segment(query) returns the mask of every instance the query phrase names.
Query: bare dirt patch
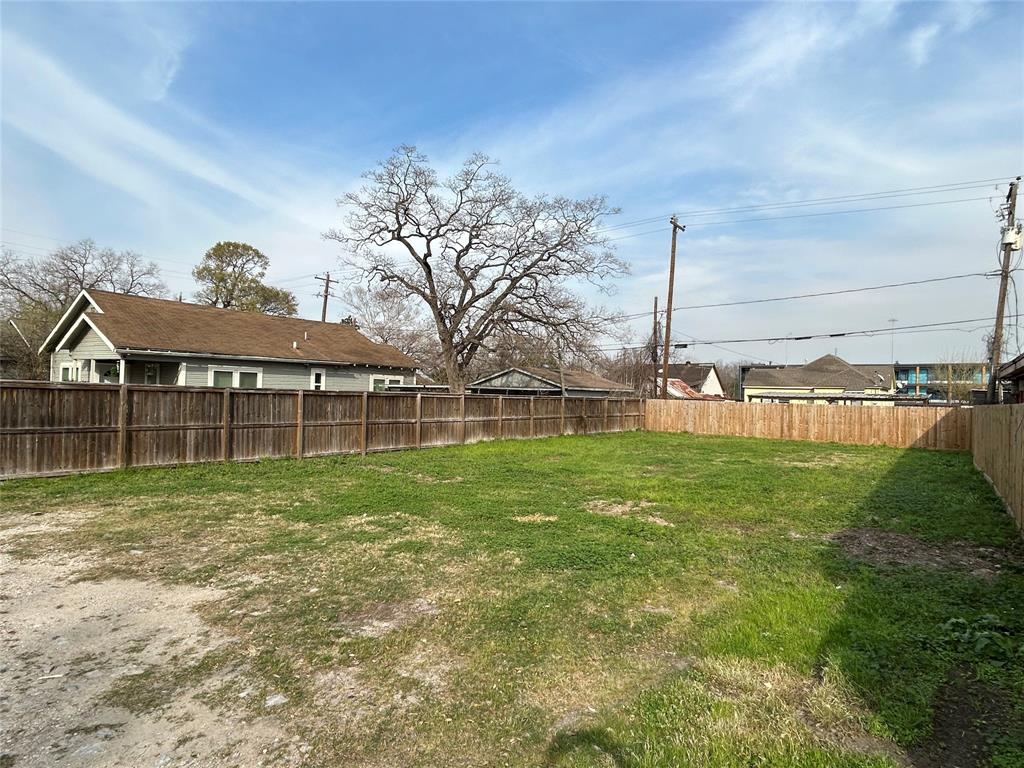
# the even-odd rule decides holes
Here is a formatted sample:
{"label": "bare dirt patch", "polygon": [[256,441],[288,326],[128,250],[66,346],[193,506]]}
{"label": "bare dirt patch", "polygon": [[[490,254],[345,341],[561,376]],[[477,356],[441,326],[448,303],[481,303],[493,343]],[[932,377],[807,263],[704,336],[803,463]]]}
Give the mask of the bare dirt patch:
{"label": "bare dirt patch", "polygon": [[404,602],[379,604],[370,610],[356,615],[346,615],[339,618],[338,627],[358,637],[379,638],[421,617],[436,614],[439,609],[436,603],[425,598],[419,597]]}
{"label": "bare dirt patch", "polygon": [[651,501],[627,501],[619,503],[606,500],[597,499],[587,503],[584,508],[591,513],[606,516],[638,520],[662,526],[673,527],[674,524],[659,516],[642,513],[641,510],[654,505]]}
{"label": "bare dirt patch", "polygon": [[154,692],[161,704],[143,715],[108,701],[114,687],[159,668],[188,666],[229,641],[206,625],[193,609],[223,596],[219,590],[193,587],[168,587],[145,581],[114,579],[97,582],[79,580],[90,559],[49,556],[45,559],[21,560],[0,553],[0,634],[2,650],[0,717],[6,724],[0,739],[0,750],[16,767],[60,765],[86,767],[136,765],[291,765],[299,762],[298,747],[270,717],[244,721],[241,715],[224,715],[196,698],[202,687]]}
{"label": "bare dirt patch", "polygon": [[978,546],[962,542],[929,543],[910,535],[870,528],[842,530],[828,538],[838,544],[846,554],[856,559],[878,566],[914,566],[965,571],[982,579],[993,579],[1008,565],[1019,565],[1007,551],[998,548]]}
{"label": "bare dirt patch", "polygon": [[973,768],[987,764],[992,745],[989,736],[993,724],[1006,722],[1012,718],[1013,705],[1009,694],[990,684],[977,680],[965,668],[956,668],[946,683],[937,692],[933,707],[932,733],[928,739],[910,751],[908,756],[914,768],[940,768],[944,766],[956,766],[960,768]]}

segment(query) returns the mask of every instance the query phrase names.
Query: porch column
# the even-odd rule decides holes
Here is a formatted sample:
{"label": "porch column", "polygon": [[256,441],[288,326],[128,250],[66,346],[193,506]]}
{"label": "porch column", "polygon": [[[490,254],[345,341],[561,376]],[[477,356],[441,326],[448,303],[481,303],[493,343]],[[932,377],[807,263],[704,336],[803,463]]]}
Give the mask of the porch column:
{"label": "porch column", "polygon": [[119,362],[118,366],[119,372],[119,384],[123,384],[126,383],[126,376],[127,360],[124,358],[119,358]]}

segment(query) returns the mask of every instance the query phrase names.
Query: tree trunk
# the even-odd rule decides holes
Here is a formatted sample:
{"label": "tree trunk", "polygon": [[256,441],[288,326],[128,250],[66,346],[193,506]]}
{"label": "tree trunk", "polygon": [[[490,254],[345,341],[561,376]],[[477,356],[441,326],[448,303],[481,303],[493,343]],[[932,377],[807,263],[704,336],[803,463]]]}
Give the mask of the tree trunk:
{"label": "tree trunk", "polygon": [[464,373],[458,362],[457,358],[453,350],[448,345],[444,345],[443,354],[444,366],[450,392],[454,394],[463,394],[465,391],[465,378]]}

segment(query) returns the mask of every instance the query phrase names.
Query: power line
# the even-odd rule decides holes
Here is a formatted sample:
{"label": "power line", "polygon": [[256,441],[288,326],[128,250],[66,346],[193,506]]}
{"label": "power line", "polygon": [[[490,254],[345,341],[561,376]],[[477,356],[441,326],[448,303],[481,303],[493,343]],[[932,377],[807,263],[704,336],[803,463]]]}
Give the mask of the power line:
{"label": "power line", "polygon": [[[694,227],[737,224],[741,223],[774,221],[847,214],[873,212],[944,205],[985,200],[989,200],[991,196],[985,196],[920,203],[874,207],[870,208],[850,209],[778,216],[761,217],[703,222],[687,222],[687,228]],[[612,238],[607,241],[615,241],[657,233],[664,233],[664,227]]]}
{"label": "power line", "polygon": [[[980,326],[974,329],[944,327],[970,323],[983,323],[993,321],[994,317],[976,318],[901,326],[864,329],[849,331],[752,338],[703,340],[697,339],[671,342],[673,346],[705,345],[714,346],[729,344],[758,343],[773,343],[789,341],[802,341],[822,339],[865,337],[896,332],[906,333],[955,330],[968,332],[974,330],[979,330],[987,326]],[[594,348],[598,350],[619,350],[642,349],[644,345],[606,345]],[[1024,316],[1020,314],[1009,314],[1004,317],[1010,320]]]}
{"label": "power line", "polygon": [[[673,307],[673,311],[726,307],[822,297],[917,285],[942,282],[979,276],[989,277],[998,276],[999,272],[976,272],[916,280],[846,289],[792,295],[786,296],[682,306]],[[622,319],[630,319],[649,316],[650,312],[622,315]]]}
{"label": "power line", "polygon": [[[938,185],[816,198],[741,206],[690,210],[674,213],[677,217],[694,216],[760,210],[801,207],[876,199],[884,199],[983,188],[994,182],[1004,182],[1005,178],[974,180]],[[598,230],[603,232],[660,221],[674,214],[665,214],[612,225]]]}

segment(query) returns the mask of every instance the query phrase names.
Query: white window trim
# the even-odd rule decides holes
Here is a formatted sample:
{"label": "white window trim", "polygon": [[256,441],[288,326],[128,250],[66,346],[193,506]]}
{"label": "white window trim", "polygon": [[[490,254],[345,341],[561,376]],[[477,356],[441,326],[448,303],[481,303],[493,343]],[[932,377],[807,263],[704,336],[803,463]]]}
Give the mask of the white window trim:
{"label": "white window trim", "polygon": [[326,368],[320,367],[315,367],[310,369],[310,390],[315,390],[315,375],[320,372],[321,376],[321,386],[319,391],[326,391],[327,387],[327,373]]}
{"label": "white window trim", "polygon": [[257,388],[263,388],[263,369],[254,367],[242,367],[223,365],[208,365],[208,386],[214,386],[214,371],[232,372],[232,383],[231,388],[239,388],[239,373],[253,373],[257,374]]}
{"label": "white window trim", "polygon": [[[59,376],[58,381],[62,383],[75,383],[79,382],[80,376],[80,365],[78,361],[73,361],[71,362],[61,362],[59,368]],[[64,371],[66,370],[70,371],[71,373],[67,379],[64,378]]]}
{"label": "white window trim", "polygon": [[371,375],[369,382],[369,391],[372,392],[377,391],[374,386],[375,382],[379,381],[383,381],[385,385],[385,389],[382,391],[387,391],[387,384],[391,381],[397,379],[399,384],[404,384],[404,376],[400,375]]}

